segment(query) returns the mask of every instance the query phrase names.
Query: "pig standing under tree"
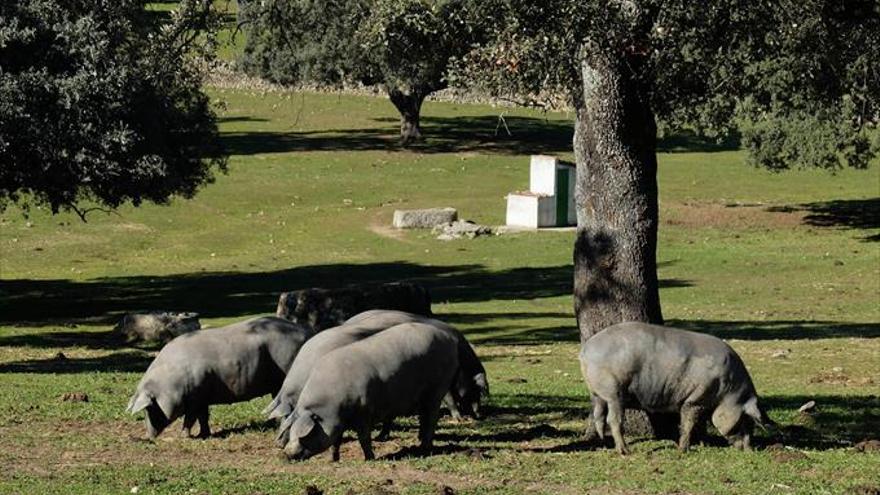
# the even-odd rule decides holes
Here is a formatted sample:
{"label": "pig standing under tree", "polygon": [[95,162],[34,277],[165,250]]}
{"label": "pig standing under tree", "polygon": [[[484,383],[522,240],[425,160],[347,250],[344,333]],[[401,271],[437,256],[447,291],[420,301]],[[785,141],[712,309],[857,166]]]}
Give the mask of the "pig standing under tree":
{"label": "pig standing under tree", "polygon": [[604,438],[606,419],[619,454],[629,453],[622,432],[624,408],[629,407],[642,409],[648,412],[680,412],[680,435],[678,445],[682,451],[689,449],[695,428],[703,424],[708,414],[718,431],[733,445],[742,449],[750,449],[750,437],[755,423],[761,426],[772,422],[758,406],[758,398],[752,381],[741,359],[732,348],[720,339],[708,335],[638,322],[626,322],[609,327],[590,338],[581,346],[580,359],[583,376],[591,391],[592,419],[599,437]]}

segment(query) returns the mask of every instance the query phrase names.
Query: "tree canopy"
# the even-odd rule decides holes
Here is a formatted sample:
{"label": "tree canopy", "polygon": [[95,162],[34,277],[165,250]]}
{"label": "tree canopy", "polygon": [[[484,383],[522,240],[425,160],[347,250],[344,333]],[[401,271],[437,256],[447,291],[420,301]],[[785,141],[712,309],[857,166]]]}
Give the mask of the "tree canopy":
{"label": "tree canopy", "polygon": [[524,0],[489,0],[498,20],[493,39],[456,62],[455,82],[476,86],[494,95],[518,99],[527,104],[552,104],[556,95],[577,106],[583,98],[584,68],[618,61],[628,64],[635,78],[645,83],[644,101],[659,120],[663,131],[691,130],[712,138],[737,133],[755,163],[777,170],[798,166],[834,169],[843,166],[864,168],[880,147],[875,130],[880,116],[880,21],[880,5],[869,0],[785,0],[777,2],[699,2],[644,0],[601,2],[562,0],[531,2]]}
{"label": "tree canopy", "polygon": [[225,162],[219,149],[216,119],[209,98],[202,90],[202,73],[197,62],[203,61],[210,38],[201,33],[219,20],[207,0],[184,0],[170,17],[146,10],[145,0],[12,0],[0,4],[0,207],[11,202],[48,205],[52,211],[73,210],[83,216],[87,205],[115,208],[126,202],[138,205],[145,201],[164,203],[176,195],[191,197],[200,186],[212,181],[213,170],[224,170]]}
{"label": "tree canopy", "polygon": [[347,2],[328,0],[272,0],[261,4],[249,2],[244,17],[247,23],[248,40],[242,62],[247,71],[279,83],[292,84],[305,82],[327,84],[359,83],[383,88],[401,114],[401,137],[404,142],[420,138],[419,119],[422,102],[430,94],[447,86],[446,72],[449,60],[466,54],[482,36],[481,23],[475,21],[483,15],[482,3],[463,0],[355,0]]}

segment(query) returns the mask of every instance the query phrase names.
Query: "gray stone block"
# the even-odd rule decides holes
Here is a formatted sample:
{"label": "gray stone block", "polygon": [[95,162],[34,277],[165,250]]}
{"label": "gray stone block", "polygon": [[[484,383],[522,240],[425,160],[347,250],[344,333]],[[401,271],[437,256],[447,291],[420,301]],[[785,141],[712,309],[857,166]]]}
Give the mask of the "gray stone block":
{"label": "gray stone block", "polygon": [[448,208],[437,208],[410,210],[395,210],[393,220],[393,227],[400,229],[407,229],[432,228],[437,225],[454,222],[458,217],[457,209],[446,207]]}

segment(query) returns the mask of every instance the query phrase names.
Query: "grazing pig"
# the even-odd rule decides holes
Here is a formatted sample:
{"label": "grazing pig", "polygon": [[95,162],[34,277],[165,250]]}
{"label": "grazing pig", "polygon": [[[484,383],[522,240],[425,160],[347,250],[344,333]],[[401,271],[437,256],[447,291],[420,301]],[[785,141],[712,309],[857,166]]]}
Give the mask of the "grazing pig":
{"label": "grazing pig", "polygon": [[287,371],[303,344],[313,334],[310,329],[276,317],[260,317],[216,329],[196,331],[176,337],[161,350],[146,371],[129,403],[127,410],[134,414],[146,408],[146,426],[149,437],[153,439],[178,417],[183,416],[183,433],[189,434],[194,423],[198,418],[200,428],[199,437],[210,436],[208,421],[209,405],[244,401],[260,396],[277,392],[283,381]]}
{"label": "grazing pig", "polygon": [[420,322],[433,325],[453,333],[458,338],[459,362],[462,371],[457,380],[455,386],[460,400],[458,408],[452,400],[450,395],[444,399],[444,404],[449,408],[452,415],[458,419],[462,414],[476,418],[480,417],[481,399],[490,393],[485,369],[475,352],[462,333],[453,327],[441,321],[416,314],[393,310],[383,310],[379,309],[363,312],[347,320],[345,324],[372,324],[379,321],[389,326],[408,322]]}
{"label": "grazing pig", "polygon": [[626,322],[609,327],[583,343],[580,355],[581,370],[591,392],[593,407],[592,419],[600,438],[604,437],[606,416],[618,453],[628,453],[621,429],[624,407],[640,408],[648,412],[680,412],[680,426],[679,449],[688,450],[695,427],[703,422],[709,413],[714,425],[735,447],[750,449],[750,437],[755,422],[763,427],[769,420],[757,405],[758,398],[751,379],[740,357],[722,340],[708,335],[638,322]]}
{"label": "grazing pig", "polygon": [[303,389],[291,418],[290,437],[284,451],[289,459],[305,459],[333,447],[333,460],[339,460],[339,450],[344,430],[355,429],[366,460],[373,459],[371,432],[373,426],[410,413],[418,413],[420,448],[430,450],[442,399],[450,389],[458,369],[458,342],[452,334],[434,326],[421,323],[405,323],[385,330],[365,339],[337,349],[325,355],[315,367]]}
{"label": "grazing pig", "polygon": [[364,339],[388,328],[392,324],[387,324],[378,318],[371,321],[353,325],[345,325],[325,330],[319,333],[303,345],[300,353],[291,366],[280,389],[272,401],[263,411],[270,419],[283,418],[276,438],[276,442],[280,448],[287,444],[290,424],[289,418],[297,403],[300,394],[313,369],[324,356],[330,352],[339,348]]}
{"label": "grazing pig", "polygon": [[[291,367],[278,394],[264,411],[270,419],[283,418],[276,437],[276,442],[281,448],[288,443],[290,426],[292,422],[290,415],[297,403],[298,396],[317,362],[326,354],[336,349],[361,340],[398,324],[416,322],[427,324],[451,333],[458,340],[459,364],[463,372],[457,375],[454,388],[459,400],[453,400],[451,391],[444,399],[444,404],[457,419],[462,414],[478,417],[481,398],[488,393],[488,384],[486,379],[485,370],[470,345],[459,331],[441,321],[415,314],[392,310],[371,310],[357,315],[346,321],[344,325],[323,331],[307,342]],[[388,437],[392,425],[389,421],[384,426],[378,438],[383,439]]]}

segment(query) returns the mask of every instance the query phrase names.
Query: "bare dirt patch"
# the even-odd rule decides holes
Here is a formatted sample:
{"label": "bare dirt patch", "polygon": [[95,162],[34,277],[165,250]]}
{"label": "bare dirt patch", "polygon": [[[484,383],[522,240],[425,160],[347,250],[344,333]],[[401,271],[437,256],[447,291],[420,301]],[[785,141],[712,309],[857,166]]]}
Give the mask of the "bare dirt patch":
{"label": "bare dirt patch", "polygon": [[663,202],[661,206],[661,220],[663,224],[687,227],[706,227],[739,229],[762,228],[795,228],[803,225],[807,212],[792,209],[780,208],[773,209],[765,205],[749,205],[690,202],[682,203],[673,203]]}
{"label": "bare dirt patch", "polygon": [[[207,465],[217,468],[241,469],[243,476],[258,478],[266,474],[310,475],[330,479],[368,483],[377,489],[373,493],[397,493],[396,487],[414,484],[433,485],[438,492],[483,491],[514,486],[521,492],[548,490],[547,483],[538,484],[524,480],[496,480],[413,465],[407,461],[418,459],[415,431],[395,431],[390,441],[373,443],[378,462],[365,462],[358,441],[348,436],[341,450],[341,462],[331,462],[329,451],[304,462],[288,462],[272,441],[272,435],[262,431],[237,432],[226,435],[223,429],[217,429],[216,436],[203,440],[184,438],[178,434],[179,424],[174,424],[154,442],[146,440],[142,424],[137,421],[76,421],[44,422],[0,428],[0,451],[18,451],[18,455],[5,457],[5,469],[40,477],[54,477],[65,471],[117,465],[158,465],[183,469],[200,469]],[[470,449],[439,440],[432,455],[464,455],[472,462],[483,462],[493,456],[481,449]],[[567,485],[553,485],[552,491],[560,495],[584,493]],[[316,489],[325,490],[330,487],[317,485]]]}
{"label": "bare dirt patch", "polygon": [[385,216],[380,212],[373,216],[368,225],[368,229],[372,232],[382,237],[402,242],[411,243],[405,236],[404,232],[401,230],[393,227]]}

